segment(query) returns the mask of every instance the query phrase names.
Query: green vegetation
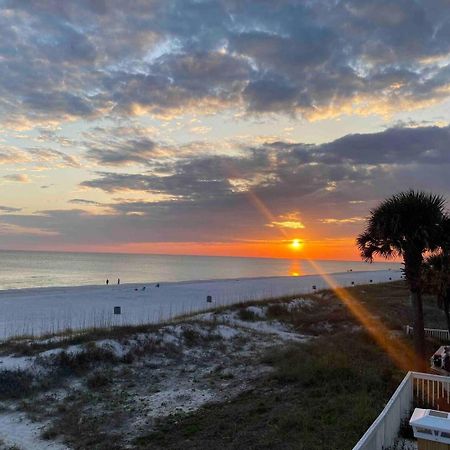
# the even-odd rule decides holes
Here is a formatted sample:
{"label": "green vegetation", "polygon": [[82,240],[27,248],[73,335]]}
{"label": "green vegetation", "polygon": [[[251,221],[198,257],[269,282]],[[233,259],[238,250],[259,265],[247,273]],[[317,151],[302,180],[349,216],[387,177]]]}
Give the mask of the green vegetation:
{"label": "green vegetation", "polygon": [[238,310],[238,317],[240,320],[247,321],[254,321],[258,319],[258,316],[252,311],[244,307],[243,307]]}
{"label": "green vegetation", "polygon": [[57,354],[51,359],[50,363],[61,375],[66,376],[81,375],[89,371],[89,369],[93,368],[100,363],[115,363],[118,359],[114,353],[110,350],[98,347],[94,344],[79,352],[75,353],[70,353],[63,351]]}
{"label": "green vegetation", "polygon": [[324,336],[304,345],[292,345],[281,351],[270,351],[263,360],[275,369],[270,376],[258,381],[252,388],[251,392],[246,392],[229,403],[208,406],[191,415],[181,418],[177,417],[160,423],[159,430],[136,439],[134,443],[138,448],[202,449],[217,446],[224,449],[302,449],[307,450],[324,449],[347,450],[352,447],[382,408],[386,400],[397,386],[403,375],[393,367],[389,360],[362,331],[356,334],[339,333],[330,340]]}

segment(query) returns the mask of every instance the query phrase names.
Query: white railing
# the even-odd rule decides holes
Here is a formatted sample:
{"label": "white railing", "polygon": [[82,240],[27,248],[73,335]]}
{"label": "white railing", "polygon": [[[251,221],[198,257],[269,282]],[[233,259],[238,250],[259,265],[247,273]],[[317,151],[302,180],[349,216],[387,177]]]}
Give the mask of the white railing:
{"label": "white railing", "polygon": [[353,449],[354,450],[385,450],[394,445],[397,438],[402,420],[410,417],[415,399],[417,405],[435,409],[449,409],[450,403],[450,377],[441,376],[409,371],[383,410]]}
{"label": "white railing", "polygon": [[[438,329],[428,328],[424,328],[425,337],[426,336],[438,339],[442,341],[450,341],[450,334],[448,330]],[[406,325],[405,330],[407,335],[412,335],[414,330],[412,326]]]}

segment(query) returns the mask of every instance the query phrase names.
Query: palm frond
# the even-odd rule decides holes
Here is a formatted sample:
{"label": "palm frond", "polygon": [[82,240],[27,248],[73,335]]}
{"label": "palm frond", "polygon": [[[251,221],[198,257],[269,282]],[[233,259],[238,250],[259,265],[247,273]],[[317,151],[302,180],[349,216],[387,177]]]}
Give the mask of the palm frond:
{"label": "palm frond", "polygon": [[[374,255],[379,255],[386,258],[403,254],[407,251],[421,254],[426,251],[432,252],[442,246],[443,238],[443,223],[447,217],[445,213],[445,199],[441,196],[420,191],[410,190],[396,194],[385,200],[376,208],[371,210],[365,231],[357,239],[357,244],[363,259],[371,261]],[[446,223],[447,228],[450,232],[450,219]]]}

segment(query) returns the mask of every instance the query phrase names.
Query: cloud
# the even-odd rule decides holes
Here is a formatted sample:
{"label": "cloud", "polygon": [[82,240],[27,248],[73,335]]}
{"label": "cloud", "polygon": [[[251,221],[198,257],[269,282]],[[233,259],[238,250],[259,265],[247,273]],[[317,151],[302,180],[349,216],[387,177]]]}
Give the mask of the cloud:
{"label": "cloud", "polygon": [[43,164],[43,163],[51,165],[52,167],[65,168],[69,167],[72,168],[80,168],[81,164],[77,157],[69,155],[63,152],[57,150],[46,148],[30,148],[28,150],[34,161]]}
{"label": "cloud", "polygon": [[0,205],[0,212],[8,213],[12,213],[21,211],[21,208],[10,207],[8,206]]}
{"label": "cloud", "polygon": [[[254,239],[256,229],[259,240],[272,240],[279,237],[280,226],[287,233],[302,230],[302,239],[331,239],[339,235],[339,224],[343,225],[350,236],[360,231],[362,217],[381,199],[397,191],[410,188],[412,179],[416,188],[450,195],[448,180],[449,158],[441,149],[447,141],[447,128],[423,127],[419,128],[391,129],[375,134],[350,136],[319,145],[284,142],[262,144],[256,147],[250,146],[234,156],[209,155],[175,160],[159,161],[163,176],[150,169],[142,173],[100,172],[82,183],[84,188],[99,189],[107,193],[128,192],[130,198],[117,198],[109,203],[95,204],[91,200],[73,199],[70,203],[105,208],[90,212],[80,209],[43,211],[32,214],[3,214],[0,218],[2,223],[47,231],[47,235],[38,237],[41,245],[85,244],[112,245],[129,242],[223,242],[239,239]],[[410,158],[399,158],[399,162],[390,162],[394,152],[402,152],[409,141],[413,149]],[[377,148],[376,160],[370,152],[363,149]],[[359,152],[347,147],[343,142],[357,146]],[[430,158],[430,142],[437,153]],[[239,189],[232,183],[239,179]],[[397,141],[398,132],[403,137]],[[16,241],[11,237],[11,246]]]}
{"label": "cloud", "polygon": [[52,232],[44,229],[22,226],[14,224],[6,223],[0,221],[0,235],[7,235],[30,236],[53,236],[59,234],[56,232]]}
{"label": "cloud", "polygon": [[293,229],[304,229],[305,227],[301,222],[293,221],[272,221],[271,223],[266,226],[273,227],[275,227]]}
{"label": "cloud", "polygon": [[28,175],[26,174],[12,174],[8,175],[4,175],[3,178],[9,182],[25,183],[29,183],[30,181],[30,179]]}
{"label": "cloud", "polygon": [[[234,156],[214,155],[200,155],[196,158],[165,159],[158,161],[158,172],[152,169],[142,173],[97,172],[95,177],[80,184],[85,188],[99,189],[107,193],[134,192],[144,197],[157,194],[163,196],[153,201],[118,200],[108,206],[118,214],[138,213],[147,219],[158,217],[158,230],[164,222],[165,231],[173,229],[170,221],[191,226],[204,236],[219,232],[225,222],[228,226],[235,215],[244,225],[240,231],[262,226],[269,232],[271,228],[300,229],[330,233],[330,224],[349,224],[356,230],[367,211],[376,201],[396,191],[409,188],[412,180],[417,188],[432,189],[445,194],[450,193],[446,175],[450,167],[450,159],[447,149],[450,127],[422,127],[418,128],[393,128],[378,133],[351,135],[323,144],[315,145],[279,141],[245,148]],[[261,208],[261,202],[271,215],[271,219]],[[334,217],[336,210],[340,211],[341,217]],[[205,221],[200,227],[197,220]],[[217,222],[217,229],[211,224]]]}
{"label": "cloud", "polygon": [[192,110],[201,114],[228,108],[243,109],[252,114],[272,113],[299,114],[312,119],[348,114],[383,114],[426,106],[448,98],[450,82],[450,23],[448,9],[442,0],[413,1],[407,0],[372,2],[366,0],[299,2],[264,2],[257,5],[251,0],[236,1],[154,0],[150,2],[80,2],[64,5],[53,2],[3,2],[0,20],[3,41],[0,45],[0,92],[2,121],[12,127],[29,127],[62,121],[108,117],[122,118],[142,114],[169,116]]}
{"label": "cloud", "polygon": [[345,224],[361,222],[365,220],[365,218],[363,217],[350,217],[348,218],[340,218],[342,219],[334,218],[327,218],[321,219],[321,222],[325,224]]}
{"label": "cloud", "polygon": [[214,153],[215,149],[209,143],[202,141],[193,141],[182,144],[168,143],[154,137],[159,130],[149,127],[144,127],[133,122],[126,125],[107,127],[95,127],[83,133],[84,139],[81,144],[85,149],[86,158],[101,167],[106,166],[115,167],[139,165],[156,168],[160,166],[159,161],[170,158],[175,159],[190,157],[197,157],[203,154]]}
{"label": "cloud", "polygon": [[66,153],[61,151],[48,148],[38,147],[32,147],[22,148],[3,146],[0,143],[0,165],[5,165],[16,166],[19,164],[30,164],[42,166],[44,164],[53,167],[64,168],[68,167],[75,168],[80,168],[80,163],[77,157],[69,155]]}
{"label": "cloud", "polygon": [[274,227],[290,229],[302,229],[306,228],[304,224],[300,221],[299,214],[296,212],[293,212],[279,216],[278,220],[272,220],[269,224],[265,225],[269,227]]}
{"label": "cloud", "polygon": [[20,149],[12,147],[6,147],[0,145],[0,164],[13,164],[29,162],[31,160],[30,155],[26,152]]}
{"label": "cloud", "polygon": [[450,163],[450,158],[448,152],[448,142],[450,138],[450,127],[432,127],[407,128],[401,127],[390,128],[382,132],[363,134],[350,134],[329,143],[318,145],[290,144],[282,142],[269,143],[268,147],[281,150],[289,148],[293,157],[304,163],[311,163],[340,164],[344,163],[353,164],[373,164],[436,163]]}
{"label": "cloud", "polygon": [[159,150],[154,142],[147,138],[141,138],[139,139],[129,139],[124,142],[114,142],[106,143],[107,147],[98,147],[93,144],[86,154],[87,158],[92,160],[101,165],[119,166],[131,164],[147,164],[151,158],[155,158],[158,154]]}
{"label": "cloud", "polygon": [[101,206],[102,204],[102,203],[95,201],[84,199],[74,198],[76,199],[71,199],[67,202],[73,204],[74,204],[94,206]]}

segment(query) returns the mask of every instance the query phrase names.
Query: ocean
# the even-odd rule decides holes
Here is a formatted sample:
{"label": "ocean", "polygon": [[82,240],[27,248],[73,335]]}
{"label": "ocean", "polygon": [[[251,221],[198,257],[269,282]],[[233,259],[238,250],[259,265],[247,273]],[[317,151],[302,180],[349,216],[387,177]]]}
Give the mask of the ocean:
{"label": "ocean", "polygon": [[133,254],[45,252],[10,251],[0,251],[0,290],[40,287],[61,286],[96,285],[105,284],[107,278],[111,284],[116,284],[119,277],[122,283],[161,282],[279,276],[294,276],[318,274],[318,265],[321,271],[328,273],[392,269],[397,269],[401,266],[395,262],[367,264],[361,261],[316,261],[314,265],[306,260],[228,257]]}

